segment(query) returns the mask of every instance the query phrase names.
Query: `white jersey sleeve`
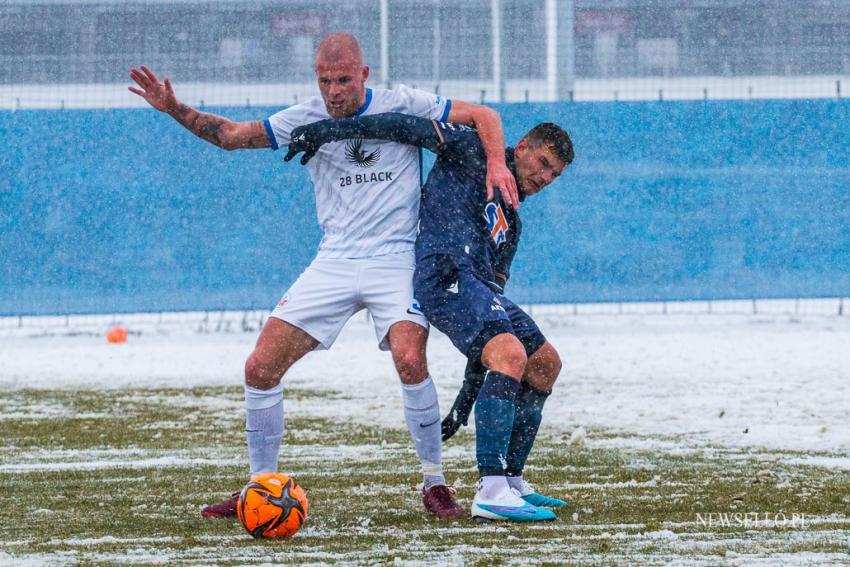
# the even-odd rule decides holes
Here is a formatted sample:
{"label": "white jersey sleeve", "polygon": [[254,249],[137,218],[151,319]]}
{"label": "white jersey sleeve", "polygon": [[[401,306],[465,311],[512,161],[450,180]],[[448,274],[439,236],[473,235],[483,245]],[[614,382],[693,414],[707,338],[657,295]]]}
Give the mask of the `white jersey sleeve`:
{"label": "white jersey sleeve", "polygon": [[264,121],[264,125],[273,150],[289,145],[292,130],[298,126],[329,118],[321,99],[315,98],[304,103],[295,105],[279,111]]}
{"label": "white jersey sleeve", "polygon": [[388,93],[387,105],[382,112],[396,112],[414,115],[443,122],[447,121],[451,108],[451,99],[446,99],[439,95],[401,85]]}

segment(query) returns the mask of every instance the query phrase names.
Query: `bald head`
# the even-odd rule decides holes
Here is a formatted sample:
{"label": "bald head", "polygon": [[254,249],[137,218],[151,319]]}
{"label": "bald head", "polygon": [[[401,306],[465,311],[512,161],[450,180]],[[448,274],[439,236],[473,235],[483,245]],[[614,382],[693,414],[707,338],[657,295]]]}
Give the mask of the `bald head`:
{"label": "bald head", "polygon": [[362,54],[358,41],[353,35],[345,33],[332,33],[325,37],[318,48],[316,56],[316,73],[321,94],[328,112],[333,118],[341,118],[353,115],[365,101],[365,83],[369,74],[369,68],[363,65]]}
{"label": "bald head", "polygon": [[353,35],[346,33],[331,33],[324,38],[317,49],[316,58],[317,67],[321,64],[335,64],[349,61],[356,66],[363,66],[362,52],[358,41]]}

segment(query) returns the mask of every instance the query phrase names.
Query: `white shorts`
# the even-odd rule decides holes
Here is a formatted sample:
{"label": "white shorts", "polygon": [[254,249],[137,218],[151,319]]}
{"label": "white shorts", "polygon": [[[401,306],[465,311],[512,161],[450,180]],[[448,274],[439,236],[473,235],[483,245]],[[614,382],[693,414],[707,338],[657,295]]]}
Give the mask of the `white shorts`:
{"label": "white shorts", "polygon": [[412,277],[414,270],[414,255],[412,251],[408,253],[393,254],[361,259],[338,259],[316,258],[295,281],[270,315],[287,322],[306,332],[320,343],[317,349],[328,349],[335,341],[340,331],[351,317],[364,308],[368,310],[374,323],[380,350],[389,350],[387,335],[392,324],[401,321],[410,321],[428,329],[428,324],[413,297]]}

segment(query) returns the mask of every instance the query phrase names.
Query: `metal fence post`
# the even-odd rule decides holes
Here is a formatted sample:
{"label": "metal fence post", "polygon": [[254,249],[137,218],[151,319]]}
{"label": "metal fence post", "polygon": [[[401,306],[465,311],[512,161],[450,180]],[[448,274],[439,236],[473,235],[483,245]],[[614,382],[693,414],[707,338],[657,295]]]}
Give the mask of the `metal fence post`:
{"label": "metal fence post", "polygon": [[380,0],[380,54],[381,82],[384,84],[385,88],[389,88],[389,82],[390,78],[389,71],[389,33],[388,10],[388,0]]}

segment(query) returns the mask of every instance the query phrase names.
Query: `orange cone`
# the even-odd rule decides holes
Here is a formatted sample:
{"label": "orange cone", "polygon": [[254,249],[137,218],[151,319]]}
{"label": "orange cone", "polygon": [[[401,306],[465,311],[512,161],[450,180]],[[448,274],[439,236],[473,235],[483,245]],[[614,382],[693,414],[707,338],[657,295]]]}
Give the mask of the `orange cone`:
{"label": "orange cone", "polygon": [[127,341],[128,332],[126,328],[122,326],[117,326],[110,329],[107,333],[106,337],[108,342],[113,344],[124,343]]}

